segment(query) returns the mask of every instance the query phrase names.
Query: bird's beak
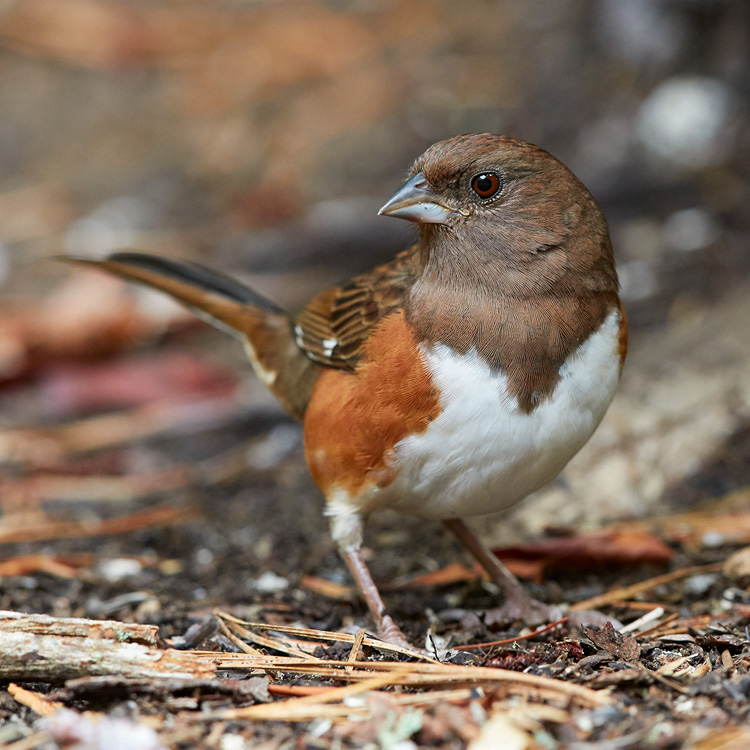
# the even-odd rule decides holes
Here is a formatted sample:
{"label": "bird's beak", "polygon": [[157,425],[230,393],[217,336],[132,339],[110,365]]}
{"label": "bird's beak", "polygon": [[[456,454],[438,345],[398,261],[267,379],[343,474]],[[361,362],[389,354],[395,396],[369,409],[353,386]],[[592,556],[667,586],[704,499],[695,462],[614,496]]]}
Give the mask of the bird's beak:
{"label": "bird's beak", "polygon": [[379,215],[391,216],[421,223],[446,224],[449,216],[455,212],[443,205],[436,194],[431,188],[421,171],[415,175],[402,185],[391,197],[379,211]]}

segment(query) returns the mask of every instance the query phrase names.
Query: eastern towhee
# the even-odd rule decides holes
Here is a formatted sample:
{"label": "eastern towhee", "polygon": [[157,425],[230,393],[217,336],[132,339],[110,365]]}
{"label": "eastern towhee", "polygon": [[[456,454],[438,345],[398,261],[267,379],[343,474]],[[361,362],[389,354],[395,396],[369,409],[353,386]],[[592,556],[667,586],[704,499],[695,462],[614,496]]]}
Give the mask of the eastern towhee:
{"label": "eastern towhee", "polygon": [[442,521],[476,557],[504,592],[503,615],[536,623],[550,615],[550,608],[535,601],[460,519],[508,508],[553,479],[588,440],[611,403],[626,352],[627,331],[606,221],[588,190],[564,165],[539,147],[501,135],[462,135],[435,144],[416,160],[405,183],[379,212],[418,223],[419,241],[390,261],[319,294],[294,317],[242,283],[200,265],[122,251],[102,260],[71,258],[164,291],[211,320],[240,333],[256,373],[292,416],[303,421],[306,458],[312,477],[325,496],[332,534],[385,640],[405,646],[406,639],[388,613],[360,553],[363,520],[371,511],[387,507],[415,516]]}

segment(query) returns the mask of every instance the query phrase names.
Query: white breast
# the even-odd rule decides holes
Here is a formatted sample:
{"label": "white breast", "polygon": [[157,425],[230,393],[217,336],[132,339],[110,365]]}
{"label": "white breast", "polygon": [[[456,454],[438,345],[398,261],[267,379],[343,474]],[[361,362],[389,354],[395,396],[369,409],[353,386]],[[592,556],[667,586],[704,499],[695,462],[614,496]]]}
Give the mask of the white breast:
{"label": "white breast", "polygon": [[393,483],[378,492],[378,504],[385,502],[407,513],[427,518],[442,519],[488,513],[505,508],[519,501],[554,478],[587,441],[603,417],[612,399],[619,378],[620,362],[617,355],[620,319],[619,311],[614,311],[561,368],[560,379],[552,393],[529,414],[520,410],[515,399],[508,392],[506,375],[492,371],[474,349],[463,356],[441,344],[424,348],[423,357],[441,394],[442,411],[423,434],[404,439],[396,445],[392,460],[399,473]]}

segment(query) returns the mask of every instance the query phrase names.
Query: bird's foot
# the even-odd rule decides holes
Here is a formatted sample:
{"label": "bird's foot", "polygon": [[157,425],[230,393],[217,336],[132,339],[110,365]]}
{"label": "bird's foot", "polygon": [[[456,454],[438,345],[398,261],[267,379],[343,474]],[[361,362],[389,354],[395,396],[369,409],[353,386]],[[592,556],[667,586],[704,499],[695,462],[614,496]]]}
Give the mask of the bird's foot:
{"label": "bird's foot", "polygon": [[415,646],[409,641],[393,619],[388,613],[381,597],[358,547],[354,546],[342,546],[339,551],[351,572],[370,610],[376,625],[378,636],[382,641],[395,647],[401,652],[405,651],[420,658],[436,659],[437,654]]}
{"label": "bird's foot", "polygon": [[384,613],[379,624],[378,631],[378,638],[388,644],[395,647],[401,651],[407,651],[415,656],[423,659],[426,658],[431,660],[440,659],[441,654],[434,650],[430,650],[418,647],[412,644],[407,638],[390,615]]}
{"label": "bird's foot", "polygon": [[443,522],[446,528],[451,531],[487,572],[491,580],[505,596],[505,602],[501,607],[487,611],[485,619],[486,624],[500,626],[519,621],[533,626],[560,619],[562,614],[559,608],[546,605],[530,597],[516,578],[501,562],[488,546],[481,541],[461,519],[448,519]]}

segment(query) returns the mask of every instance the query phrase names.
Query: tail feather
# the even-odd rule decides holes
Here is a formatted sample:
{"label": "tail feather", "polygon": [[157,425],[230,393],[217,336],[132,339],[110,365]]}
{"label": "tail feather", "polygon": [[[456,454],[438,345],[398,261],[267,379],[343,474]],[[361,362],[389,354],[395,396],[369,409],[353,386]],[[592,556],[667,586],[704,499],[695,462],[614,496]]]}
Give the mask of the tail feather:
{"label": "tail feather", "polygon": [[292,416],[302,419],[314,384],[321,367],[308,358],[295,342],[290,318],[284,310],[256,291],[236,280],[198,264],[132,252],[119,252],[102,259],[66,255],[63,260],[107,271],[128,280],[138,282],[167,293],[193,310],[196,314],[223,329],[228,328],[240,334],[256,373]]}
{"label": "tail feather", "polygon": [[[123,273],[130,273],[135,280],[139,271],[144,274],[157,274],[166,279],[170,278],[177,282],[204,289],[205,291],[218,293],[241,304],[249,304],[279,314],[284,314],[284,310],[248,286],[224,274],[197,263],[176,260],[134,252],[118,252],[108,256],[105,262],[108,266],[116,265],[122,268]],[[76,258],[79,263],[87,259]]]}

